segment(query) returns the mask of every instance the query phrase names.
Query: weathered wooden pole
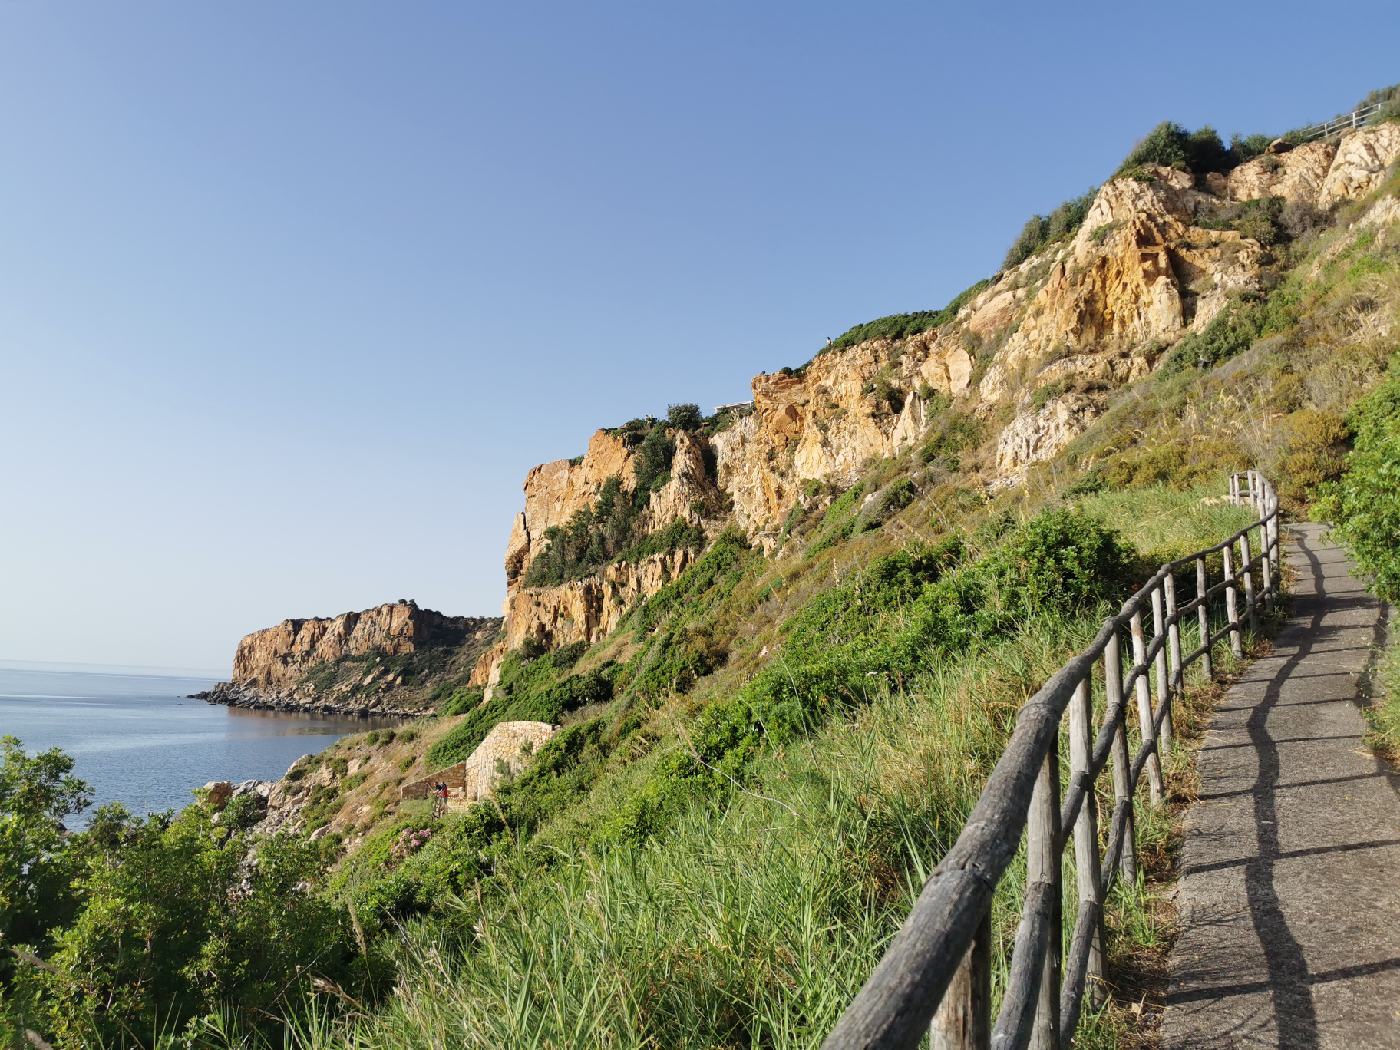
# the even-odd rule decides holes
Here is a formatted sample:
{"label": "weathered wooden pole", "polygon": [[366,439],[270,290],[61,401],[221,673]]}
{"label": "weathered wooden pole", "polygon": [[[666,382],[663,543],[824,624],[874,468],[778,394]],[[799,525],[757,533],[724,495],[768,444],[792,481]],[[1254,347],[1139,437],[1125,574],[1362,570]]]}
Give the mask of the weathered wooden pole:
{"label": "weathered wooden pole", "polygon": [[1080,914],[1091,908],[1098,916],[1087,958],[1084,989],[1091,1008],[1097,1009],[1104,1000],[1103,975],[1102,878],[1100,857],[1098,852],[1097,801],[1092,778],[1088,774],[1093,741],[1091,681],[1087,678],[1079,685],[1069,707],[1069,741],[1071,781],[1083,780],[1084,800],[1074,825],[1074,853]]}
{"label": "weathered wooden pole", "polygon": [[1147,761],[1147,768],[1150,801],[1154,806],[1162,804],[1164,789],[1159,755],[1156,746],[1156,733],[1150,683],[1146,663],[1146,644],[1141,610],[1132,612],[1130,620],[1130,631],[1135,671],[1139,671],[1136,677],[1135,692],[1142,740],[1153,745]]}
{"label": "weathered wooden pole", "polygon": [[1164,591],[1166,579],[1171,578],[1169,573],[1162,584],[1151,592],[1154,633],[1154,640],[1159,646],[1153,661],[1157,696],[1157,711],[1161,716],[1159,739],[1162,750],[1169,752],[1173,742],[1173,726],[1172,703],[1176,666],[1172,668],[1170,678],[1168,668],[1168,642],[1163,640],[1166,623],[1164,611]]}
{"label": "weathered wooden pole", "polygon": [[1242,638],[1237,603],[1237,589],[1233,564],[1233,554],[1231,545],[1227,544],[1222,550],[1225,587],[1225,602],[1227,619],[1229,626],[1229,639],[1232,652],[1238,659],[1243,657]]}
{"label": "weathered wooden pole", "polygon": [[1115,728],[1111,750],[1112,777],[1115,797],[1115,814],[1121,811],[1124,816],[1124,843],[1118,859],[1119,871],[1126,882],[1135,886],[1137,879],[1134,803],[1126,725],[1126,704],[1123,692],[1120,638],[1115,628],[1103,652],[1105,679],[1106,707],[1114,721]]}
{"label": "weathered wooden pole", "polygon": [[1058,763],[1058,748],[1053,746],[1047,752],[1039,773],[1031,803],[1027,832],[1027,885],[1032,888],[1038,883],[1046,887],[1045,905],[1049,911],[1048,920],[1049,934],[1043,947],[1044,952],[1030,1050],[1058,1050],[1062,935],[1062,866]]}
{"label": "weathered wooden pole", "polygon": [[947,989],[930,1026],[930,1050],[988,1050],[990,1045],[991,967],[991,916],[989,907],[979,924],[977,933]]}
{"label": "weathered wooden pole", "polygon": [[1242,580],[1245,598],[1245,604],[1250,633],[1256,633],[1258,629],[1257,614],[1253,575],[1251,551],[1247,529],[1240,536],[1238,541],[1240,550]]}
{"label": "weathered wooden pole", "polygon": [[1208,595],[1208,570],[1205,555],[1199,555],[1196,559],[1196,572],[1198,604],[1197,608],[1198,626],[1203,651],[1201,656],[1203,672],[1207,679],[1213,678],[1213,648],[1211,644],[1211,628]]}

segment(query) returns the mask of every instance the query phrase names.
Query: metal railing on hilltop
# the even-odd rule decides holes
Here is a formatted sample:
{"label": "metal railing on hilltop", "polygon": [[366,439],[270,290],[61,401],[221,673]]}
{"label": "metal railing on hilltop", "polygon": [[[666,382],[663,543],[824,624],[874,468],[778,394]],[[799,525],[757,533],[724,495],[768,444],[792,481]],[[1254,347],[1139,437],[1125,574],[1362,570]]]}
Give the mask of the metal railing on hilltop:
{"label": "metal railing on hilltop", "polygon": [[1340,115],[1328,121],[1306,127],[1292,134],[1300,143],[1328,137],[1341,132],[1358,128],[1370,122],[1389,103],[1381,102],[1360,108],[1349,114]]}
{"label": "metal railing on hilltop", "polygon": [[[1134,797],[1145,772],[1149,806],[1162,806],[1165,796],[1160,753],[1172,746],[1172,704],[1184,691],[1186,669],[1199,660],[1206,677],[1213,675],[1213,648],[1226,639],[1233,654],[1242,657],[1244,629],[1255,630],[1260,612],[1276,603],[1280,584],[1278,503],[1273,487],[1259,472],[1251,471],[1230,477],[1229,500],[1255,509],[1257,520],[1219,543],[1162,566],[1104,625],[1090,646],[1067,664],[1022,706],[1010,739],[956,842],[940,862],[881,961],[824,1043],[826,1050],[916,1047],[926,1034],[935,1050],[1030,1047],[1045,1050],[1070,1046],[1086,999],[1093,1009],[1102,1004],[1104,901],[1117,878],[1136,883],[1139,874]],[[992,898],[1018,850],[1025,832],[1026,887],[999,1013],[991,1019]],[[1062,855],[1072,841],[1076,904],[1067,958],[1061,958],[1064,933]],[[1106,769],[1111,777],[1113,804],[1105,848],[1101,851],[1096,783]],[[1068,736],[1069,775],[1063,800],[1059,767],[1062,727]],[[1194,626],[1198,646],[1183,655],[1182,636]],[[1194,592],[1178,605],[1178,578]],[[1094,731],[1095,698],[1103,711]]]}

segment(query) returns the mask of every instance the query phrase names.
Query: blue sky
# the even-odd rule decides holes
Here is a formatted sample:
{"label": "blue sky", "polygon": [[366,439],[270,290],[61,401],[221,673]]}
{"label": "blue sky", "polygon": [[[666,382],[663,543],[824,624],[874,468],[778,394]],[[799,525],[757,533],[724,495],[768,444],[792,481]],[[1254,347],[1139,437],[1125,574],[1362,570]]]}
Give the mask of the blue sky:
{"label": "blue sky", "polygon": [[708,406],[745,397],[751,374],[806,360],[827,336],[884,313],[938,306],[995,267],[1025,218],[1101,181],[1142,132],[1163,118],[1232,132],[1275,131],[1326,117],[1396,78],[1394,2],[1349,4],[1344,32],[1326,8],[1300,4],[726,4],[16,3],[0,2],[0,461],[7,495],[0,521],[0,658],[226,668],[239,635],[287,616],[328,615],[405,596],[450,612],[496,613],[503,594],[502,550],[529,466],[582,451],[591,430],[687,400]]}

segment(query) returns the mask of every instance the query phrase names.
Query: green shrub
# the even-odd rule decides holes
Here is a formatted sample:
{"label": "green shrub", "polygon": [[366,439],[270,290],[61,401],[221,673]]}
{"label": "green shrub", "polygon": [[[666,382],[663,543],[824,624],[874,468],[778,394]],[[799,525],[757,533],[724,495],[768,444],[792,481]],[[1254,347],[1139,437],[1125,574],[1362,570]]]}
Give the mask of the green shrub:
{"label": "green shrub", "polygon": [[1238,133],[1232,136],[1230,150],[1236,159],[1236,163],[1242,163],[1264,154],[1267,148],[1273,140],[1270,136],[1262,134],[1243,136]]}
{"label": "green shrub", "polygon": [[[28,756],[15,736],[0,736],[0,943],[7,945],[37,943],[69,913],[74,903],[68,886],[73,859],[65,844],[65,819],[83,810],[92,798],[86,784],[72,775],[75,760],[56,749]],[[10,968],[11,959],[0,957],[0,983]]]}
{"label": "green shrub", "polygon": [[1098,191],[1092,189],[1079,197],[1063,202],[1048,215],[1033,215],[1026,223],[1002,262],[1002,270],[1012,268],[1049,245],[1074,234],[1082,224]]}
{"label": "green shrub", "polygon": [[[1192,132],[1173,122],[1165,121],[1155,127],[1135,145],[1118,169],[1117,175],[1124,176],[1145,165],[1158,165],[1190,172],[1198,176],[1210,172],[1226,173],[1249,157],[1244,154],[1254,149],[1264,136],[1234,137],[1231,148],[1225,147],[1216,131],[1207,125]],[[1237,151],[1233,143],[1239,143],[1244,152]]]}
{"label": "green shrub", "polygon": [[494,726],[502,721],[523,720],[557,723],[563,714],[588,704],[605,701],[613,695],[612,668],[577,674],[566,673],[578,659],[585,646],[577,643],[530,659],[518,652],[509,653],[502,662],[500,677],[490,701],[471,708],[457,725],[429,749],[426,759],[430,767],[446,766],[468,758]]}
{"label": "green shrub", "polygon": [[678,430],[691,431],[699,430],[704,425],[704,418],[698,405],[693,403],[669,404],[667,415],[667,421],[670,426]]}
{"label": "green shrub", "polygon": [[1294,323],[1298,314],[1298,300],[1296,294],[1282,287],[1265,299],[1245,297],[1228,304],[1203,331],[1190,333],[1181,340],[1162,364],[1162,373],[1168,375],[1191,368],[1216,366],[1249,348],[1255,341],[1267,335],[1282,331]]}
{"label": "green shrub", "polygon": [[1345,472],[1339,480],[1323,486],[1316,511],[1333,522],[1336,531],[1354,555],[1359,566],[1373,577],[1377,594],[1390,601],[1400,600],[1400,397],[1400,354],[1393,359],[1388,377],[1358,404],[1347,420],[1354,437],[1354,449],[1346,456]]}
{"label": "green shrub", "polygon": [[1279,197],[1265,197],[1223,207],[1217,218],[1198,220],[1198,224],[1206,228],[1221,229],[1232,229],[1266,246],[1274,246],[1289,239],[1288,227],[1284,220],[1285,200]]}
{"label": "green shrub", "polygon": [[667,781],[703,779],[719,791],[741,782],[748,764],[763,750],[809,732],[837,713],[868,702],[875,691],[902,683],[944,657],[963,654],[1003,639],[1038,615],[1082,613],[1108,597],[1121,594],[1134,569],[1134,554],[1104,525],[1074,510],[1055,508],[1013,528],[986,558],[967,563],[965,546],[955,540],[932,548],[910,549],[877,558],[853,580],[815,595],[784,627],[782,646],[772,661],[729,699],[713,702],[700,713],[683,749],[671,753],[628,817],[608,833],[624,838],[654,831],[687,795]]}
{"label": "green shrub", "polygon": [[962,454],[976,446],[983,437],[984,427],[976,417],[968,413],[957,411],[948,411],[937,417],[930,429],[930,435],[920,449],[919,458],[925,464],[935,464],[950,472],[960,469]]}
{"label": "green shrub", "polygon": [[742,576],[752,552],[742,533],[736,529],[728,529],[717,537],[708,550],[692,566],[629,613],[625,623],[634,629],[639,638],[663,622],[690,608],[706,597],[713,598],[717,590],[727,594]]}
{"label": "green shrub", "polygon": [[257,839],[227,822],[214,825],[205,806],[191,806],[175,818],[163,813],[135,820],[110,809],[80,841],[87,860],[77,882],[82,899],[75,917],[55,938],[43,968],[29,975],[54,1040],[63,1046],[132,1045],[133,1033],[179,1032],[196,1019],[219,1009],[240,1020],[251,1031],[272,1035],[274,1015],[304,1001],[316,982],[327,979],[361,996],[366,973],[357,957],[345,912],[315,891],[320,865],[316,845],[283,835]]}
{"label": "green shrub", "polygon": [[441,706],[438,713],[444,716],[453,716],[467,713],[480,705],[484,695],[484,688],[467,686],[459,688],[453,692]]}
{"label": "green shrub", "polygon": [[900,511],[912,504],[918,495],[918,489],[910,478],[902,478],[892,483],[877,494],[875,498],[857,515],[852,530],[854,534],[872,530],[879,527]]}
{"label": "green shrub", "polygon": [[1280,456],[1270,475],[1278,479],[1277,486],[1281,499],[1291,505],[1305,502],[1317,487],[1336,478],[1344,470],[1345,454],[1349,436],[1344,418],[1331,411],[1308,407],[1295,410],[1278,421],[1276,432]]}
{"label": "green shrub", "polygon": [[885,316],[872,321],[854,326],[833,341],[823,352],[843,349],[872,339],[888,339],[897,340],[939,327],[954,319],[961,308],[991,283],[987,280],[982,280],[959,293],[942,310],[929,310]]}

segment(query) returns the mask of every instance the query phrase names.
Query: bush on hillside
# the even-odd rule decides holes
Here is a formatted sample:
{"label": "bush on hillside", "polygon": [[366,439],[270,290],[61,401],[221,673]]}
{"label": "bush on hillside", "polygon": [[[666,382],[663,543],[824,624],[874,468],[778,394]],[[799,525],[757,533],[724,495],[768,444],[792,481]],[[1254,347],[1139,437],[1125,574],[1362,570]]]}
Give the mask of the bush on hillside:
{"label": "bush on hillside", "polygon": [[502,662],[500,676],[491,700],[468,709],[461,722],[429,749],[426,760],[430,768],[441,768],[468,758],[495,725],[502,721],[525,720],[557,724],[564,714],[589,704],[606,701],[613,696],[614,665],[584,673],[567,674],[586,646],[576,644],[533,657],[517,652],[508,653]]}
{"label": "bush on hillside", "polygon": [[1216,218],[1200,218],[1197,224],[1205,228],[1231,229],[1266,246],[1273,246],[1288,240],[1290,236],[1289,218],[1285,216],[1286,201],[1279,197],[1263,197],[1221,208]]}
{"label": "bush on hillside", "polygon": [[1230,151],[1234,156],[1236,164],[1242,163],[1264,154],[1270,144],[1273,140],[1269,135],[1258,134],[1243,136],[1237,133],[1231,138]]}
{"label": "bush on hillside", "polygon": [[1317,506],[1317,514],[1331,521],[1363,570],[1372,575],[1377,594],[1390,601],[1400,600],[1400,403],[1400,355],[1396,355],[1386,379],[1357,405],[1347,420],[1354,437],[1353,451],[1346,457],[1345,472],[1336,482],[1323,486]]}
{"label": "bush on hillside", "polygon": [[700,429],[704,423],[704,418],[698,405],[693,403],[669,404],[667,415],[667,421],[670,426],[679,430],[692,431]]}
{"label": "bush on hillside", "polygon": [[1297,294],[1281,287],[1266,298],[1243,297],[1227,304],[1203,331],[1190,333],[1180,340],[1161,367],[1162,373],[1168,375],[1192,368],[1212,368],[1249,348],[1257,339],[1287,329],[1296,319],[1298,310]]}
{"label": "bush on hillside", "polygon": [[1268,142],[1266,136],[1233,137],[1231,147],[1226,147],[1215,130],[1208,125],[1191,132],[1175,122],[1165,121],[1155,127],[1133,147],[1118,169],[1117,176],[1129,175],[1144,166],[1155,165],[1174,168],[1199,176],[1211,172],[1226,173],[1245,160],[1261,152]]}
{"label": "bush on hillside", "polygon": [[634,841],[654,833],[666,820],[668,809],[686,796],[677,782],[711,778],[716,791],[741,781],[749,764],[763,749],[810,731],[840,712],[868,702],[874,689],[898,686],[943,658],[995,643],[1041,615],[1075,615],[1122,591],[1134,568],[1133,552],[1102,524],[1076,511],[1056,508],[1012,529],[987,557],[968,563],[964,545],[955,539],[931,548],[910,549],[881,557],[851,581],[814,596],[785,626],[779,654],[732,698],[712,703],[700,714],[684,748],[667,758],[660,780],[618,816],[605,833],[616,840]]}
{"label": "bush on hillside", "polygon": [[1079,197],[1063,202],[1047,215],[1033,215],[1026,223],[1008,251],[1002,263],[1003,270],[1012,268],[1049,245],[1074,234],[1082,224],[1097,193],[1097,189],[1092,189]]}
{"label": "bush on hillside", "polygon": [[954,319],[961,308],[981,291],[989,285],[990,281],[982,280],[959,293],[942,309],[890,315],[868,322],[854,326],[835,339],[825,350],[830,351],[843,349],[869,340],[882,338],[896,340],[936,328]]}
{"label": "bush on hillside", "polygon": [[296,1008],[325,978],[359,997],[367,992],[365,961],[356,951],[346,912],[317,892],[321,861],[315,844],[284,835],[256,838],[227,819],[214,825],[210,808],[195,804],[174,817],[167,813],[132,819],[116,804],[99,811],[86,832],[76,836],[72,848],[84,858],[73,884],[81,899],[72,922],[54,936],[43,965],[25,973],[22,984],[47,1022],[43,1025],[61,1046],[132,1045],[133,1033],[180,1033],[216,1010],[242,1022],[250,1032],[272,1034],[276,1012]]}
{"label": "bush on hillside", "polygon": [[[82,811],[92,798],[87,786],[73,775],[74,759],[56,749],[28,756],[15,736],[0,736],[0,945],[36,944],[72,910],[73,902],[68,886],[74,860],[66,846],[65,819]],[[0,955],[0,980],[9,972],[11,959]]]}

